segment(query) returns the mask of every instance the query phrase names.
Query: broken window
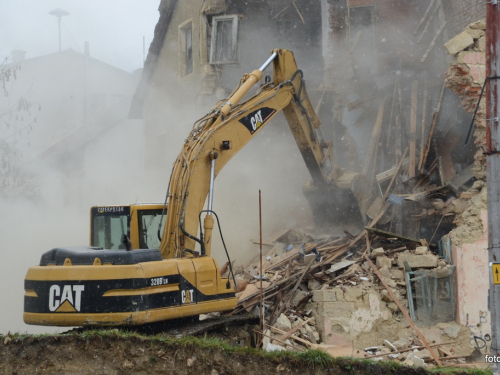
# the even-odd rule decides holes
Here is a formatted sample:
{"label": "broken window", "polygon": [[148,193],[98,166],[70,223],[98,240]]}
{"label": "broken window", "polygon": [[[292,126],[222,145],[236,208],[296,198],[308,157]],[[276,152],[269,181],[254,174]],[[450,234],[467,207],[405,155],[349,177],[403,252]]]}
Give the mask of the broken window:
{"label": "broken window", "polygon": [[451,265],[441,269],[426,270],[422,269],[406,273],[407,291],[411,318],[418,324],[429,325],[435,324],[439,322],[447,322],[455,320],[455,313],[456,303],[455,288],[456,282],[455,277],[455,266]]}
{"label": "broken window", "polygon": [[190,20],[185,22],[179,26],[180,57],[180,70],[182,76],[187,75],[193,72],[193,53],[192,30],[192,21]]}
{"label": "broken window", "polygon": [[210,64],[222,64],[237,63],[237,43],[238,23],[238,19],[236,15],[225,15],[223,16],[217,16],[213,17],[212,22],[211,44],[210,59]]}

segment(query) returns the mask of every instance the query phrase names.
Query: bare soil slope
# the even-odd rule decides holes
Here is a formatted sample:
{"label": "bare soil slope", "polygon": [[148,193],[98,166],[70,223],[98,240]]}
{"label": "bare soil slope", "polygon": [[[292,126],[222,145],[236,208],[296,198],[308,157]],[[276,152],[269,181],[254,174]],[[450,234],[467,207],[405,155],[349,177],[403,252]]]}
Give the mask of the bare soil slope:
{"label": "bare soil slope", "polygon": [[[419,374],[431,374],[426,369],[405,367],[393,362],[379,362],[341,358],[334,359],[320,352],[312,351],[304,353],[266,353],[249,348],[232,347],[218,339],[202,338],[165,339],[160,337],[116,334],[109,331],[105,334],[90,332],[52,336],[26,336],[0,337],[0,374],[42,374],[174,374],[178,375],[191,374],[203,375],[246,374],[264,375],[271,374]],[[461,370],[455,373],[466,373]]]}

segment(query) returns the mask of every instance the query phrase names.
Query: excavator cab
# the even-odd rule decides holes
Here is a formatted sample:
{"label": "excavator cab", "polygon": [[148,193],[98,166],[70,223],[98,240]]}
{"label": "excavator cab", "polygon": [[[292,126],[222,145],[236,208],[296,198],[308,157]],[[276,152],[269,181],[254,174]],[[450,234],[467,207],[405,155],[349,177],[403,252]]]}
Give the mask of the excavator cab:
{"label": "excavator cab", "polygon": [[159,249],[161,239],[158,233],[162,233],[167,211],[163,204],[135,204],[126,206],[95,206],[90,209],[90,246],[95,247],[100,247],[106,249],[126,250],[141,249]]}

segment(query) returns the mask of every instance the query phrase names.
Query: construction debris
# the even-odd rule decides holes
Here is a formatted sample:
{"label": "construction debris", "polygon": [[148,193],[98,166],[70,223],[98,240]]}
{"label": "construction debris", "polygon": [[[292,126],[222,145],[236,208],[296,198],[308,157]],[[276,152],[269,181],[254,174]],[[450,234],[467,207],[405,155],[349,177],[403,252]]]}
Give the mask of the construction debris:
{"label": "construction debris", "polygon": [[[449,263],[426,246],[416,246],[412,239],[390,238],[365,231],[362,235],[355,237],[349,234],[338,238],[323,238],[297,246],[276,242],[265,256],[271,256],[271,261],[265,261],[263,290],[265,326],[263,348],[268,351],[283,350],[304,350],[308,348],[316,348],[337,356],[346,355],[362,357],[398,360],[418,366],[433,365],[425,362],[430,360],[439,365],[444,361],[458,363],[459,358],[449,359],[431,348],[441,344],[427,339],[410,319],[410,325],[406,324],[403,315],[409,315],[408,284],[404,262],[410,265],[411,273],[423,268],[441,269],[449,267]],[[240,268],[236,280],[248,280],[243,291],[237,294],[239,299],[238,306],[230,315],[255,311],[259,304],[259,277],[256,273],[257,264],[253,263]],[[443,350],[450,353],[450,338],[468,341],[467,328],[454,323],[441,323],[435,322],[439,324],[432,329],[442,335]],[[454,349],[458,355],[468,355],[472,350],[462,343]],[[313,254],[315,259],[309,262],[306,258],[307,254]],[[309,233],[303,240],[312,241]]]}
{"label": "construction debris", "polygon": [[[264,257],[262,277],[257,259],[240,268],[236,275],[238,286],[238,306],[230,315],[257,311],[260,293],[258,284],[263,277],[264,322],[263,347],[267,350],[303,350],[307,348],[318,348],[332,354],[396,360],[415,366],[461,364],[472,351],[469,328],[455,322],[455,270],[449,247],[450,238],[456,246],[463,239],[477,238],[483,234],[479,213],[486,203],[484,176],[484,155],[474,150],[474,145],[464,147],[460,136],[466,132],[466,125],[457,119],[463,114],[456,112],[450,113],[449,107],[457,108],[456,97],[447,88],[459,95],[465,110],[471,112],[475,109],[484,76],[484,20],[472,24],[445,45],[449,53],[455,55],[457,60],[442,79],[432,82],[413,76],[397,75],[374,95],[356,98],[345,105],[345,111],[370,110],[373,128],[363,156],[364,164],[358,168],[366,178],[372,198],[366,203],[364,230],[354,234],[344,231],[344,236],[319,236],[297,228],[280,231],[263,242],[268,250]],[[434,6],[432,1],[414,34],[425,24],[418,39],[426,32]],[[421,61],[425,62],[444,28],[444,22],[434,32],[434,36]],[[475,141],[484,135],[484,104],[480,108]],[[459,233],[452,231],[457,225],[465,227]],[[365,111],[363,121],[371,118]]]}

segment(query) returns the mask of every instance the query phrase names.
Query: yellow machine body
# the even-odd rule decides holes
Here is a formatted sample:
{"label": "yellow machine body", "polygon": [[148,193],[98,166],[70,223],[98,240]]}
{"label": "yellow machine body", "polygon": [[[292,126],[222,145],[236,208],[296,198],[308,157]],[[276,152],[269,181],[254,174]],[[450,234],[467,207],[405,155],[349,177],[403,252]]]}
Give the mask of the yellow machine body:
{"label": "yellow machine body", "polygon": [[[221,277],[219,268],[212,257],[184,258],[163,260],[157,248],[160,241],[156,236],[164,208],[163,204],[146,204],[141,205],[92,207],[90,226],[91,230],[90,247],[82,248],[56,248],[44,254],[40,265],[29,268],[25,281],[25,304],[24,321],[28,324],[61,326],[108,325],[134,325],[192,316],[206,313],[233,309],[236,305],[233,288],[228,279]],[[121,240],[121,235],[127,235],[132,245],[132,251],[126,251]],[[147,247],[156,245],[156,249]]]}
{"label": "yellow machine body", "polygon": [[[333,162],[332,143],[324,141],[319,130],[320,124],[306,91],[302,73],[297,67],[293,52],[277,48],[261,68],[243,76],[239,86],[226,100],[221,101],[204,117],[197,122],[188,136],[174,165],[169,185],[168,202],[161,237],[157,233],[159,214],[164,205],[140,205],[97,207],[91,208],[91,247],[79,248],[57,248],[43,254],[39,266],[29,268],[25,281],[24,321],[29,324],[73,326],[90,325],[126,325],[139,324],[232,309],[236,306],[235,290],[230,280],[222,277],[214,259],[210,257],[214,222],[211,206],[214,179],[226,163],[282,110],[311,176],[305,191],[317,223],[330,222],[343,218],[343,212],[359,209],[363,214],[366,198],[362,190],[352,188],[362,186],[363,176],[355,173],[347,174]],[[245,95],[263,75],[263,71],[272,62],[274,77],[259,88],[256,94],[245,100]],[[200,218],[204,213],[203,227],[200,231]],[[202,210],[208,196],[208,210]]]}

